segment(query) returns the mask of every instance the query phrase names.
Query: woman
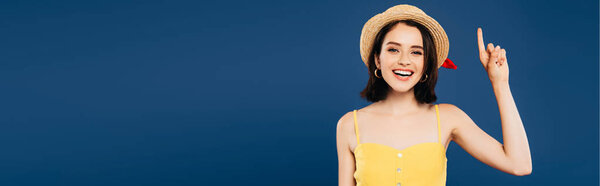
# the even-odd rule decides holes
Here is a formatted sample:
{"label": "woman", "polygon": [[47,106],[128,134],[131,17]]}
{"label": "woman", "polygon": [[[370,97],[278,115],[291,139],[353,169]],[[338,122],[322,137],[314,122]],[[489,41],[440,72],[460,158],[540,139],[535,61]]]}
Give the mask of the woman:
{"label": "woman", "polygon": [[363,108],[349,112],[341,117],[337,125],[337,146],[339,165],[339,185],[375,185],[379,186],[392,185],[417,186],[446,185],[446,150],[450,141],[454,141],[475,158],[488,165],[504,172],[519,176],[528,175],[533,171],[529,147],[525,131],[517,109],[510,91],[508,80],[508,66],[505,49],[490,43],[485,48],[482,36],[482,31],[479,27],[477,31],[480,60],[488,75],[498,102],[505,145],[500,143],[482,130],[459,108],[451,104],[432,104],[436,99],[434,89],[438,74],[438,67],[457,68],[448,58],[448,39],[442,27],[432,18],[416,7],[409,5],[397,5],[370,19],[363,28],[361,36],[361,54],[363,61],[369,70],[370,77],[367,86],[361,93],[362,97],[373,103]]}

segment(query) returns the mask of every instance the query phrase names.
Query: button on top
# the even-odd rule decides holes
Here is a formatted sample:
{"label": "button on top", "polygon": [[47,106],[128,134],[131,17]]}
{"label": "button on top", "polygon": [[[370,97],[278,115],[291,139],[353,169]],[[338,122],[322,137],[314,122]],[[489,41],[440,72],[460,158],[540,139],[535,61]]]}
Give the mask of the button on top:
{"label": "button on top", "polygon": [[400,172],[401,170],[401,168],[397,168],[397,172]]}
{"label": "button on top", "polygon": [[398,157],[402,157],[402,153],[398,153]]}

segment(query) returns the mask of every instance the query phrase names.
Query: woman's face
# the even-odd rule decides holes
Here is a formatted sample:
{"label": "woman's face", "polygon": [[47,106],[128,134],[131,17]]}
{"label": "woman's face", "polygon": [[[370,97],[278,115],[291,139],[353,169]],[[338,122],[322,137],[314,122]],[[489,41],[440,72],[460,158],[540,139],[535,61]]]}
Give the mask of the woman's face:
{"label": "woman's face", "polygon": [[406,92],[412,89],[422,77],[424,65],[424,51],[422,37],[420,31],[415,27],[409,26],[404,23],[400,22],[393,27],[385,36],[381,48],[379,59],[376,58],[377,67],[381,70],[382,77],[393,90],[399,92]]}

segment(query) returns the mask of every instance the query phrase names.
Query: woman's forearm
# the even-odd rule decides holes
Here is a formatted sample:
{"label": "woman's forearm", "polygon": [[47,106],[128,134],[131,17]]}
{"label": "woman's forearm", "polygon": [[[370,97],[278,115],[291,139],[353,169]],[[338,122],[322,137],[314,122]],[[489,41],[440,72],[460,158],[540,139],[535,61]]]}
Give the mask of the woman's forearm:
{"label": "woman's forearm", "polygon": [[497,83],[492,83],[498,104],[500,114],[503,136],[503,147],[506,155],[514,164],[516,171],[525,174],[529,174],[532,170],[532,161],[528,141],[524,127],[512,95],[508,82],[499,82]]}

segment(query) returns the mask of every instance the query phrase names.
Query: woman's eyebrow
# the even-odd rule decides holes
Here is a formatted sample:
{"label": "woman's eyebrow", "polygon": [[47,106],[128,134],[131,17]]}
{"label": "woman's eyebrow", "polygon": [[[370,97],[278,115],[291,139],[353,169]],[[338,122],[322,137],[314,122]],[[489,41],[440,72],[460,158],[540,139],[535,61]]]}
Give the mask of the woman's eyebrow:
{"label": "woman's eyebrow", "polygon": [[[393,41],[390,41],[385,44],[387,45],[392,44],[400,46],[402,46],[401,44]],[[414,45],[410,47],[412,48],[416,48],[423,49],[423,47],[419,45]]]}

